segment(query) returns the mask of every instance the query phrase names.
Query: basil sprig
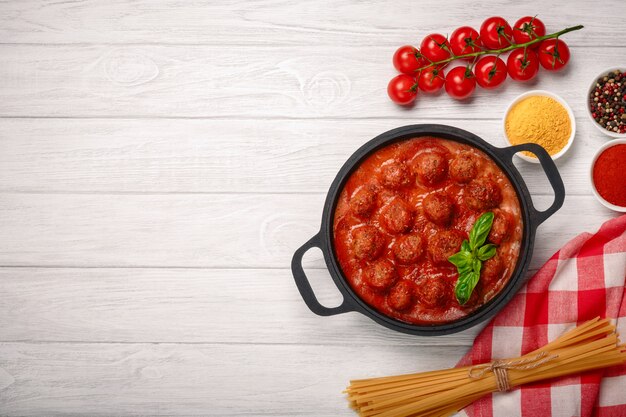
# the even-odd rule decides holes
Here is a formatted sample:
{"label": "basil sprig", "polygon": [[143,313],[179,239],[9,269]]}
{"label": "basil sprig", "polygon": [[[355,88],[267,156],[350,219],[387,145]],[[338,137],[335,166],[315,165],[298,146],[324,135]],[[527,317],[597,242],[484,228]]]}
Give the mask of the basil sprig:
{"label": "basil sprig", "polygon": [[485,244],[493,223],[494,216],[494,212],[486,212],[475,222],[469,235],[469,242],[466,238],[462,243],[460,251],[448,258],[449,262],[456,266],[459,276],[455,288],[455,295],[460,305],[465,304],[469,299],[480,278],[480,273],[483,262],[495,256],[496,252],[496,246],[492,244]]}

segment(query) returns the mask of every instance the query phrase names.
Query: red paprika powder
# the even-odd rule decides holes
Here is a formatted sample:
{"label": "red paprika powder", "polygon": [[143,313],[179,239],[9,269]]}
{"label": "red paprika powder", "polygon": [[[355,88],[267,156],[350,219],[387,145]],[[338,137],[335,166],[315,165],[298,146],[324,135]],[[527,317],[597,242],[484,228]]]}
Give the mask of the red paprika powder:
{"label": "red paprika powder", "polygon": [[626,207],[626,144],[619,144],[608,148],[600,154],[595,163],[593,169],[593,179],[597,192],[609,203],[619,206]]}

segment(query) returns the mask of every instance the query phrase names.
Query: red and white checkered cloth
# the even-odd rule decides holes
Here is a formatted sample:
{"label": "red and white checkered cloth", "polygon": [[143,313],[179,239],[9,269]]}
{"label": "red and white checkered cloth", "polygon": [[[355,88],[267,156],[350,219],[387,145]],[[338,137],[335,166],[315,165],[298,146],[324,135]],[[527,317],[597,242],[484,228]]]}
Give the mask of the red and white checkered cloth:
{"label": "red and white checkered cloth", "polygon": [[[513,299],[485,328],[477,337],[470,352],[459,362],[458,366],[488,362],[493,359],[519,356],[539,348],[574,326],[597,316],[612,318],[624,342],[626,335],[626,215],[605,222],[596,234],[583,233],[569,242],[560,250],[536,273]],[[461,412],[473,417],[592,417],[626,417],[626,366],[620,366],[573,376],[560,378],[543,383],[524,385],[506,393],[495,393],[476,402]]]}

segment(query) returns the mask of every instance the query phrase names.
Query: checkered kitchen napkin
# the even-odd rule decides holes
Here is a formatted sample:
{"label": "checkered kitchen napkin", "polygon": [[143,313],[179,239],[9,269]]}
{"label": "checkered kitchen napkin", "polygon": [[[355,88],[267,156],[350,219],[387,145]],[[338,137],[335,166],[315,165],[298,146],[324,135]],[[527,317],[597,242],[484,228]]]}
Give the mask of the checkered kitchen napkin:
{"label": "checkered kitchen napkin", "polygon": [[[539,348],[574,326],[597,316],[612,318],[623,342],[626,336],[626,215],[605,222],[596,234],[583,233],[572,240],[550,258],[511,301],[487,326],[477,337],[470,352],[459,362],[458,366],[488,362],[493,359],[519,356]],[[626,417],[626,366],[620,366],[574,376],[559,378],[543,383],[524,385],[506,393],[495,393],[480,400],[469,406],[459,414],[474,417],[592,417]]]}

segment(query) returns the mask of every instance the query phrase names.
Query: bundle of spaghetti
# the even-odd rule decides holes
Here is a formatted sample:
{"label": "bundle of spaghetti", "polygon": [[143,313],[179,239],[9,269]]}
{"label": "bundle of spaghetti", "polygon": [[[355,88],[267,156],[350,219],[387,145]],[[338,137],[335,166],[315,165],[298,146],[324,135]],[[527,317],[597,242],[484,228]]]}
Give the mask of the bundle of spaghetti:
{"label": "bundle of spaghetti", "polygon": [[517,358],[502,359],[483,364],[443,370],[379,378],[354,380],[346,390],[351,407],[362,416],[397,417],[414,416],[437,417],[450,416],[483,396],[496,391],[508,391],[515,386],[621,364],[626,362],[626,345],[620,344],[615,328],[608,319],[601,319],[597,317],[563,334],[559,338],[536,350]]}

